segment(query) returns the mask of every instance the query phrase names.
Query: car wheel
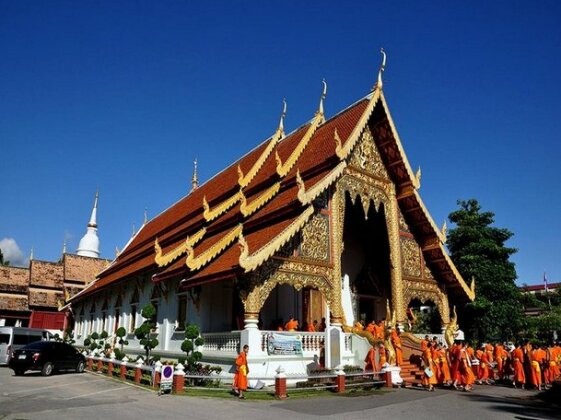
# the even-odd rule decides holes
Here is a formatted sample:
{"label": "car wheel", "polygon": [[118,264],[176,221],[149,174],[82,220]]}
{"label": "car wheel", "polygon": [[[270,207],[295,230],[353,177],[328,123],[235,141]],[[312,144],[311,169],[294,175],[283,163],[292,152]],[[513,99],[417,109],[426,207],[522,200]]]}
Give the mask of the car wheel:
{"label": "car wheel", "polygon": [[79,361],[76,368],[76,373],[83,373],[85,368],[85,363],[83,361]]}
{"label": "car wheel", "polygon": [[53,363],[49,362],[46,362],[43,366],[41,373],[44,376],[49,376],[53,373],[54,369],[54,367]]}
{"label": "car wheel", "polygon": [[16,376],[22,376],[24,374],[24,370],[23,370],[17,369],[19,370],[14,370],[15,377]]}

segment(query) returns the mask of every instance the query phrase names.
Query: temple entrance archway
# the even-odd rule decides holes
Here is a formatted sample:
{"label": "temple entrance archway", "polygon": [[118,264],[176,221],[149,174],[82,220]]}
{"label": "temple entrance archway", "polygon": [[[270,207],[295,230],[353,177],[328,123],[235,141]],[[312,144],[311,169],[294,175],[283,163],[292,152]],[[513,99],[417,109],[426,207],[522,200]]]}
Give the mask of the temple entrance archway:
{"label": "temple entrance archway", "polygon": [[348,276],[350,299],[355,320],[361,320],[367,322],[383,319],[386,313],[386,301],[391,298],[391,274],[390,249],[385,205],[380,202],[377,207],[371,199],[368,206],[364,205],[361,199],[352,200],[350,194],[345,192],[345,209],[343,235],[342,271],[343,277]]}
{"label": "temple entrance archway", "polygon": [[441,333],[442,322],[438,307],[437,307],[436,303],[431,300],[422,301],[416,298],[409,302],[407,311],[408,319],[408,328],[412,333],[425,334]]}

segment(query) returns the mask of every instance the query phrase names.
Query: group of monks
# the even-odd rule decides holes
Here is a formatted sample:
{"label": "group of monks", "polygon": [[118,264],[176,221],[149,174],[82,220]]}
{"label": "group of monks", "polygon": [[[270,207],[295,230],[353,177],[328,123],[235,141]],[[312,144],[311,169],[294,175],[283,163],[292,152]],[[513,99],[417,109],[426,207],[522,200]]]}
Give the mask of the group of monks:
{"label": "group of monks", "polygon": [[[513,384],[514,387],[543,389],[561,376],[561,346],[558,341],[548,346],[534,346],[527,341],[517,346],[510,344],[494,344],[484,343],[475,349],[468,343],[457,341],[448,349],[436,336],[431,340],[426,336],[421,341],[423,370],[422,384],[431,392],[436,385],[449,386],[467,391],[472,390],[474,384],[491,384],[497,381]],[[380,371],[387,361],[386,347],[380,342],[377,349],[371,348],[365,359],[365,370]],[[390,339],[396,353],[396,365],[403,364],[400,334],[394,327],[390,333]],[[372,322],[366,328],[375,337],[383,341],[385,333],[382,322],[377,324]],[[376,364],[376,351],[380,358]],[[354,328],[361,328],[356,323]]]}
{"label": "group of monks", "polygon": [[[321,324],[316,320],[310,323],[305,321],[302,327],[301,331],[314,332],[321,332],[325,331],[326,325],[325,318],[322,318]],[[290,317],[288,321],[283,325],[282,321],[278,322],[277,331],[287,331],[292,332],[300,330],[299,327],[299,323],[297,319]]]}

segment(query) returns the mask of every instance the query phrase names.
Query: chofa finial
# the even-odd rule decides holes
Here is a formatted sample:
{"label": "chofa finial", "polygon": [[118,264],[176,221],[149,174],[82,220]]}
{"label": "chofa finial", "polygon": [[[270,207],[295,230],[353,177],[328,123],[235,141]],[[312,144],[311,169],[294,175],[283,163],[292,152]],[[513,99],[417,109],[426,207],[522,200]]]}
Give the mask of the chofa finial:
{"label": "chofa finial", "polygon": [[278,132],[279,133],[284,137],[284,120],[286,115],[287,109],[287,103],[285,98],[283,98],[283,110],[279,121]]}
{"label": "chofa finial", "polygon": [[146,224],[148,220],[147,209],[145,206],[144,213],[144,222],[142,223]]}
{"label": "chofa finial", "polygon": [[191,182],[192,186],[192,190],[190,191],[193,191],[197,189],[199,185],[198,177],[197,162],[197,158],[195,158],[194,163],[193,161],[194,165],[193,174]]}
{"label": "chofa finial", "polygon": [[324,114],[324,101],[326,97],[327,93],[327,83],[325,79],[322,79],[323,87],[322,96],[321,94],[320,102],[319,106],[318,113],[319,114],[323,116]]}
{"label": "chofa finial", "polygon": [[382,74],[384,72],[386,64],[386,54],[383,48],[381,48],[382,60],[382,62],[379,69],[377,81],[375,86],[374,89],[382,89],[383,85]]}

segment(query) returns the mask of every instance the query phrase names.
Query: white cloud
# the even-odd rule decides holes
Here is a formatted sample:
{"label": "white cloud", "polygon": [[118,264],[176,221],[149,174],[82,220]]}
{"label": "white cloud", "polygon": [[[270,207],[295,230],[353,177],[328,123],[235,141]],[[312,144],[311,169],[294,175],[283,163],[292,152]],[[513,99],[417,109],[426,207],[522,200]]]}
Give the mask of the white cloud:
{"label": "white cloud", "polygon": [[28,259],[23,253],[16,242],[13,238],[4,238],[0,240],[0,248],[4,257],[4,261],[9,261],[12,266],[28,266]]}

